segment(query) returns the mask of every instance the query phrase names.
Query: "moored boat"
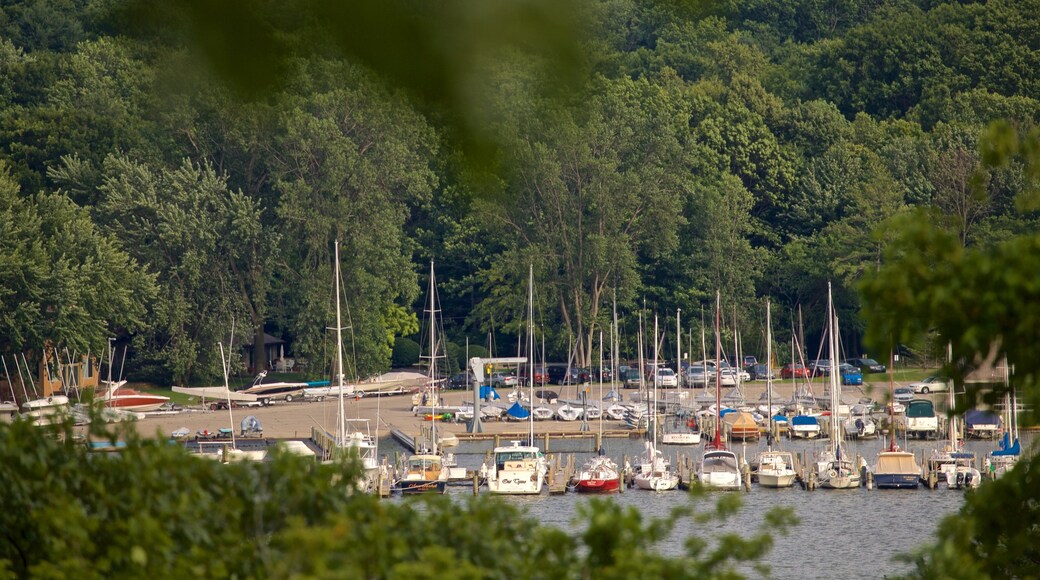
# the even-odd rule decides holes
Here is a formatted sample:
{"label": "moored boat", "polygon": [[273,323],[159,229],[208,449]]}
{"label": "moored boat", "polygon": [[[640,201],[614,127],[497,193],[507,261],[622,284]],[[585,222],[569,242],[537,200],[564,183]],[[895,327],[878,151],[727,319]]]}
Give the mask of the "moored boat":
{"label": "moored boat", "polygon": [[397,486],[403,494],[430,493],[444,493],[449,479],[449,469],[444,465],[442,455],[431,453],[418,453],[409,456],[404,475],[397,481]]}
{"label": "moored boat", "polygon": [[605,456],[597,455],[588,460],[577,473],[574,484],[575,490],[580,493],[617,493],[620,489],[621,477],[619,469],[613,460]]}

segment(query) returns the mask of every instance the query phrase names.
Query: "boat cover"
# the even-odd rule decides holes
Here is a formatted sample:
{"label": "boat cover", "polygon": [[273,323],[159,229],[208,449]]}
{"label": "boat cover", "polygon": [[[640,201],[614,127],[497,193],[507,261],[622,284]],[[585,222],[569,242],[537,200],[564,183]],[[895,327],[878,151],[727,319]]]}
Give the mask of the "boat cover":
{"label": "boat cover", "polygon": [[512,417],[519,419],[525,419],[530,416],[531,412],[521,405],[519,401],[517,401],[505,412]]}
{"label": "boat cover", "polygon": [[486,400],[497,400],[501,398],[493,386],[480,386],[479,395],[481,399]]}
{"label": "boat cover", "polygon": [[895,453],[883,453],[878,456],[875,468],[875,473],[882,474],[919,474],[920,468],[916,462],[913,453],[907,453],[897,452]]}
{"label": "boat cover", "polygon": [[995,451],[991,452],[990,456],[1017,456],[1021,454],[1021,448],[1019,440],[1016,437],[1015,442],[1011,443],[1008,433],[1005,433],[1000,443],[1000,449]]}
{"label": "boat cover", "polygon": [[797,415],[791,419],[791,424],[794,426],[807,426],[814,425],[818,426],[819,424],[816,417],[805,415]]}
{"label": "boat cover", "polygon": [[1000,425],[1001,421],[999,417],[994,413],[989,411],[974,409],[970,409],[965,414],[965,423],[968,428],[972,428],[979,425]]}

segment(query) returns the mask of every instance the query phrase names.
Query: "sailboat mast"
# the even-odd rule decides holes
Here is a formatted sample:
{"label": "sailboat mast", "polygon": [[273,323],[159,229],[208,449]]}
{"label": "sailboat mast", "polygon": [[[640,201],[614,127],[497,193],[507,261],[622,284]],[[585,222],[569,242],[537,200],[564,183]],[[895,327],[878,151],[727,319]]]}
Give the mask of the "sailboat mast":
{"label": "sailboat mast", "polygon": [[436,368],[437,349],[435,332],[436,328],[435,283],[434,263],[431,258],[430,265],[430,281],[429,285],[430,303],[430,309],[429,342],[430,354],[429,373],[432,410],[431,414],[432,418],[431,425],[431,439],[430,443],[433,453],[437,453],[437,437],[436,433],[437,411]]}
{"label": "sailboat mast", "polygon": [[893,452],[897,450],[896,441],[895,411],[894,384],[894,356],[890,348],[890,359],[889,363],[890,381],[890,425],[889,429],[891,434],[889,451]]}
{"label": "sailboat mast", "polygon": [[654,389],[652,415],[653,423],[653,439],[654,447],[656,450],[658,423],[657,419],[658,413],[658,400],[657,387],[660,380],[659,372],[660,370],[658,358],[659,357],[658,346],[658,316],[655,312],[654,343],[654,358],[653,362],[654,368]]}
{"label": "sailboat mast", "polygon": [[[831,405],[831,439],[832,445],[837,455],[837,450],[840,446],[839,440],[838,407],[837,376],[833,369],[828,373]],[[832,299],[831,283],[828,280],[828,305],[827,310],[828,322],[827,326],[829,358],[833,367],[835,353],[835,337],[834,326],[835,318]]]}
{"label": "sailboat mast", "polygon": [[771,451],[771,444],[773,437],[774,427],[772,403],[771,397],[772,391],[772,385],[771,362],[772,358],[771,337],[771,306],[770,301],[767,297],[766,306],[767,330],[766,339],[767,345],[766,364],[767,370],[766,375],[767,383],[766,394],[767,392],[768,422],[768,427],[767,448]]}
{"label": "sailboat mast", "polygon": [[[950,413],[949,424],[949,439],[952,451],[956,452],[959,446],[955,408],[955,397],[954,386],[952,381],[948,388],[948,401]],[[947,347],[947,363],[952,365],[952,342],[948,342]]]}
{"label": "sailboat mast", "polygon": [[721,448],[722,443],[721,432],[721,391],[720,393],[721,378],[721,292],[717,290],[715,330],[716,346],[716,431],[713,445],[717,448]]}
{"label": "sailboat mast", "polygon": [[676,321],[676,366],[677,388],[681,388],[682,367],[681,344],[681,326],[680,324],[681,308],[677,308]]}
{"label": "sailboat mast", "polygon": [[[603,399],[603,366],[604,362],[603,355],[603,333],[600,329],[599,360],[599,397],[600,405],[602,405]],[[600,437],[600,441],[602,441],[603,425],[603,414],[602,410],[599,417]]]}
{"label": "sailboat mast", "polygon": [[529,389],[530,393],[529,398],[529,445],[534,447],[534,419],[533,415],[534,405],[534,341],[533,306],[533,264],[529,264],[529,271],[528,321],[529,347],[528,349],[529,363],[528,375],[529,381]]}
{"label": "sailboat mast", "polygon": [[336,383],[338,390],[339,414],[338,445],[343,448],[346,444],[346,431],[344,397],[344,378],[342,354],[342,332],[340,298],[340,272],[339,243],[336,239],[334,255],[335,259],[334,268],[334,286],[336,297],[336,306],[337,366]]}

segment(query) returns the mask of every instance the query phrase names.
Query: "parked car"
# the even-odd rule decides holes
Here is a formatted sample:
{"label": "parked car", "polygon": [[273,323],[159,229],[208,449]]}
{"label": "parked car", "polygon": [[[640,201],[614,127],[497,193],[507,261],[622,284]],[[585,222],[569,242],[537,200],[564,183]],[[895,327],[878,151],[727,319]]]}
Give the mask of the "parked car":
{"label": "parked car", "polygon": [[517,385],[518,381],[516,376],[503,372],[494,372],[490,377],[490,385],[497,388],[502,387],[512,387]]}
{"label": "parked car", "polygon": [[813,377],[825,377],[829,376],[830,370],[832,365],[830,359],[818,359],[820,360],[810,361],[807,366],[810,373]]}
{"label": "parked car", "polygon": [[887,371],[886,366],[879,363],[875,360],[870,358],[850,358],[846,362],[861,369],[863,373],[882,373]]}
{"label": "parked car", "polygon": [[[549,379],[547,368],[543,366],[535,366],[534,373],[535,384],[538,386],[543,386],[548,383]],[[520,385],[527,386],[528,384],[527,375],[529,371],[529,366],[524,365],[519,368],[517,376]]]}
{"label": "parked car", "polygon": [[913,399],[914,392],[912,388],[908,387],[899,387],[894,389],[894,401],[901,403],[906,403]]}
{"label": "parked car", "polygon": [[624,379],[624,388],[639,388],[641,383],[641,375],[638,369],[630,368],[625,372]]}
{"label": "parked car", "polygon": [[714,371],[710,368],[706,371],[703,366],[690,366],[685,369],[683,377],[685,385],[692,387],[705,387],[713,383],[715,379]]}
{"label": "parked car", "polygon": [[[598,381],[609,382],[613,380],[613,375],[612,371],[610,367],[604,367],[601,369],[598,367],[594,367],[590,370],[591,380]],[[602,377],[600,376],[602,372]]]}
{"label": "parked car", "polygon": [[[722,374],[732,376],[735,384],[735,380],[738,374],[741,381],[751,381],[750,374],[747,370],[738,370],[732,366],[731,366],[729,362],[724,360],[720,365]],[[724,380],[722,384],[727,384]]]}
{"label": "parked car", "polygon": [[744,363],[743,365],[746,370],[750,367],[758,365],[757,357],[753,356],[747,355],[744,358]]}
{"label": "parked car", "polygon": [[454,375],[447,380],[445,388],[450,389],[462,389],[471,388],[477,384],[476,379],[471,370],[467,372],[459,373]]}
{"label": "parked car", "polygon": [[782,367],[780,375],[782,379],[801,378],[809,378],[809,369],[799,363],[788,363]]}
{"label": "parked car", "polygon": [[568,370],[568,367],[564,364],[553,364],[547,366],[549,382],[562,385],[565,384]]}
{"label": "parked car", "polygon": [[842,385],[863,385],[863,375],[859,368],[846,363],[840,365],[839,369]]}
{"label": "parked car", "polygon": [[549,367],[549,376],[550,382],[562,385],[569,384],[583,384],[591,382],[591,375],[589,370],[575,367],[568,367],[565,365],[555,365]]}
{"label": "parked car", "polygon": [[949,388],[949,385],[944,378],[937,376],[930,376],[918,382],[911,383],[908,387],[912,389],[914,393],[928,394],[934,392],[948,392]]}
{"label": "parked car", "polygon": [[678,388],[678,377],[672,369],[664,367],[656,369],[654,379],[658,388]]}
{"label": "parked car", "polygon": [[768,378],[775,378],[776,376],[775,369],[771,372],[767,364],[755,364],[748,367],[748,372],[751,380],[762,380]]}

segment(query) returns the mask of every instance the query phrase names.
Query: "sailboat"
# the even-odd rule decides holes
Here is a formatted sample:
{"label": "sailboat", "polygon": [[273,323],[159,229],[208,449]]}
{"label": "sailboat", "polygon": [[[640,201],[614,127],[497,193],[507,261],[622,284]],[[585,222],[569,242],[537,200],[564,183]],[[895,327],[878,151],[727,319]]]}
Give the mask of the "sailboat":
{"label": "sailboat", "polygon": [[[665,421],[666,430],[662,435],[662,443],[666,445],[696,445],[700,443],[702,434],[696,416],[692,414],[685,416],[679,413],[674,413],[671,421]],[[677,309],[676,328],[676,338],[677,350],[676,354],[677,370],[682,376],[681,336],[680,315],[682,309]],[[680,402],[686,396],[687,392],[680,392]]]}
{"label": "sailboat", "polygon": [[1005,411],[1005,421],[1006,429],[999,443],[999,449],[990,452],[987,456],[985,463],[985,468],[991,479],[997,479],[1015,467],[1021,455],[1021,445],[1019,440],[1017,410],[1018,405],[1014,388],[1010,388],[1010,371],[1006,357],[1003,363],[1003,381],[1005,389],[1004,403]]}
{"label": "sailboat", "polygon": [[[481,470],[486,473],[488,489],[492,494],[526,495],[536,495],[541,493],[548,473],[548,464],[540,449],[534,445],[534,416],[532,412],[529,416],[530,429],[528,445],[521,445],[519,441],[513,441],[510,446],[501,446],[493,449],[493,463]],[[529,269],[528,326],[529,347],[528,352],[529,376],[534,377],[534,359],[533,286],[533,264]],[[530,391],[529,400],[534,402],[534,385],[536,381],[532,380],[529,384]]]}
{"label": "sailboat", "polygon": [[[679,478],[672,468],[670,463],[657,448],[658,415],[657,402],[657,390],[658,380],[655,365],[655,375],[651,414],[649,425],[652,432],[652,442],[647,442],[645,452],[634,476],[634,484],[641,489],[656,491],[666,491],[678,488]],[[659,357],[658,348],[658,324],[657,317],[655,314],[654,362],[656,366]]]}
{"label": "sailboat", "polygon": [[437,324],[436,292],[434,266],[432,259],[430,264],[429,307],[429,355],[423,358],[429,358],[429,381],[434,409],[432,414],[433,418],[428,434],[428,441],[424,441],[407,460],[406,469],[398,484],[399,489],[405,494],[431,492],[444,493],[449,479],[449,469],[439,450],[439,441],[437,437],[437,418],[436,407],[438,399],[436,388],[436,377],[437,359],[440,346],[437,342],[436,328]]}
{"label": "sailboat", "polygon": [[[726,448],[722,435],[721,400],[721,364],[716,364],[715,434],[712,440],[705,443],[700,461],[697,464],[697,478],[704,485],[710,488],[724,490],[740,490],[742,481],[740,463],[736,454],[732,451]],[[716,360],[721,361],[721,321],[720,317],[721,303],[721,293],[717,291],[715,332],[716,336]]]}
{"label": "sailboat", "polygon": [[[818,457],[815,466],[817,480],[822,487],[833,489],[849,489],[859,487],[861,477],[858,469],[849,456],[843,444],[843,429],[839,412],[840,400],[840,373],[830,371],[828,375],[829,383],[831,416],[830,421],[830,440],[828,448]],[[829,360],[837,360],[837,339],[836,324],[830,284],[828,281],[828,296],[827,317]]]}
{"label": "sailboat", "polygon": [[[913,453],[900,450],[896,443],[896,435],[894,411],[894,407],[890,405],[890,443],[888,449],[880,452],[875,461],[875,465],[872,471],[875,485],[879,489],[916,489],[919,485],[920,468]],[[891,395],[894,401],[894,357],[890,356],[890,385]]]}
{"label": "sailboat", "polygon": [[[606,456],[602,448],[597,450],[597,454],[583,464],[575,479],[575,491],[582,493],[610,493],[619,492],[621,479],[617,464],[610,458]],[[600,332],[600,368],[603,369],[603,359],[602,346],[603,336]],[[599,392],[601,401],[603,388],[602,373],[599,373]],[[600,438],[602,442],[603,425],[602,414],[599,419]]]}
{"label": "sailboat", "polygon": [[372,437],[367,419],[354,419],[350,420],[346,419],[344,392],[346,388],[342,354],[343,350],[340,294],[340,271],[339,244],[337,239],[335,243],[334,288],[336,299],[336,335],[337,339],[335,388],[338,392],[338,406],[337,429],[335,433],[324,432],[333,444],[332,449],[327,449],[324,459],[330,461],[338,458],[345,454],[355,456],[361,461],[364,477],[358,483],[359,488],[366,491],[374,488],[379,469],[376,440]]}
{"label": "sailboat", "polygon": [[[976,462],[975,453],[961,451],[955,409],[955,393],[952,383],[948,389],[948,405],[950,413],[947,425],[948,429],[948,437],[944,447],[935,449],[927,460],[922,472],[922,479],[930,485],[941,481],[946,483],[948,489],[960,489],[978,487],[981,483],[981,474],[975,466]],[[947,362],[952,364],[952,344],[947,344]]]}
{"label": "sailboat", "polygon": [[[774,488],[793,487],[797,474],[794,468],[793,453],[772,448],[772,442],[776,438],[773,415],[771,411],[768,418],[767,445],[767,450],[759,453],[758,460],[758,481],[761,486]],[[770,303],[767,299],[766,306],[767,328],[766,338],[767,350],[767,371],[766,375],[767,381],[766,391],[768,408],[772,411],[772,376],[771,367],[772,357],[771,310]]]}

